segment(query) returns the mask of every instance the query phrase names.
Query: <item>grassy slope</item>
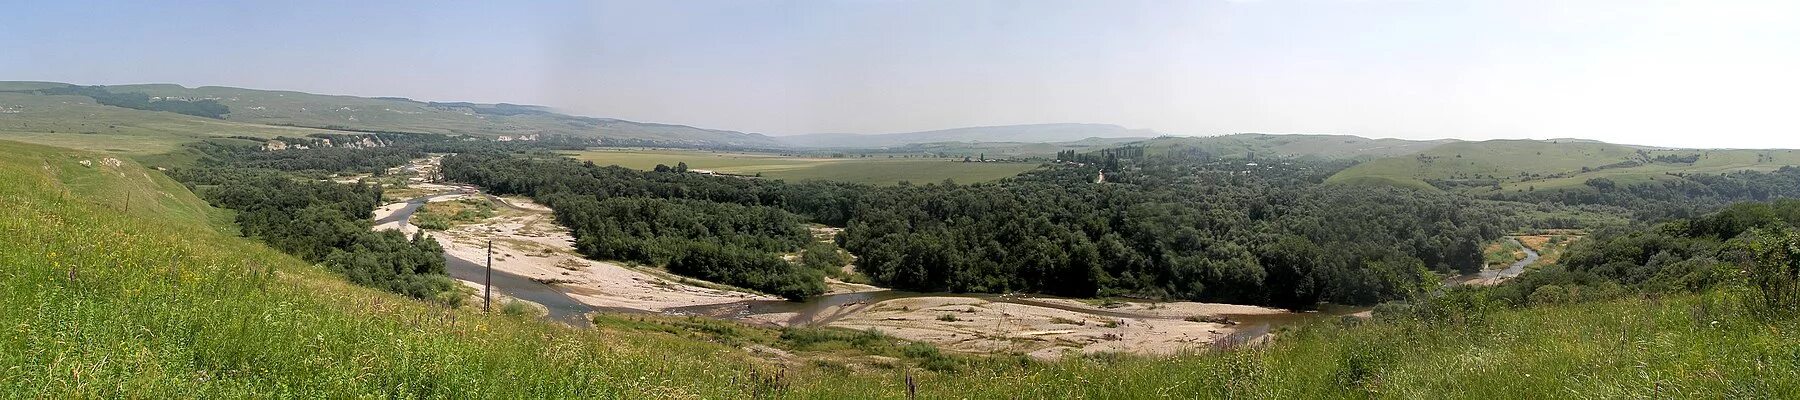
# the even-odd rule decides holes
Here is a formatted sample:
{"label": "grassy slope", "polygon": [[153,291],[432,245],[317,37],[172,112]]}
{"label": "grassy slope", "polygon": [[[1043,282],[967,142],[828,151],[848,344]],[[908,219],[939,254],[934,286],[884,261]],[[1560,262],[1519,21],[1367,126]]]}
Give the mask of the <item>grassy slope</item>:
{"label": "grassy slope", "polygon": [[888,158],[881,156],[866,158],[820,158],[788,157],[765,154],[727,153],[700,151],[597,149],[573,154],[578,159],[591,161],[601,165],[617,165],[629,168],[648,170],[659,164],[674,166],[679,162],[686,162],[690,168],[745,175],[761,173],[767,178],[793,180],[829,180],[876,184],[894,184],[903,180],[915,183],[936,183],[948,178],[960,183],[984,182],[1010,177],[1037,167],[1034,163],[963,163],[958,160],[931,158]]}
{"label": "grassy slope", "polygon": [[[820,363],[797,362],[784,372],[729,347],[610,322],[594,330],[579,330],[520,319],[444,309],[344,283],[340,278],[244,239],[223,235],[157,215],[123,216],[111,208],[57,194],[64,183],[45,172],[41,161],[80,153],[0,142],[0,199],[11,207],[0,229],[0,307],[16,312],[0,313],[0,397],[183,397],[744,398],[776,390],[792,398],[902,398],[905,373],[897,369],[854,372]],[[1374,396],[1409,398],[1727,397],[1790,398],[1800,394],[1800,328],[1790,320],[1766,323],[1745,316],[1728,293],[1644,299],[1499,312],[1450,324],[1411,322],[1326,325],[1289,333],[1268,348],[1160,359],[1105,357],[1050,363],[991,363],[946,374],[913,369],[921,398],[1362,398]]]}
{"label": "grassy slope", "polygon": [[[975,156],[985,154],[988,158],[1025,157],[1049,157],[1060,151],[1069,150],[1084,152],[1116,147],[1143,140],[1135,138],[1093,138],[1078,141],[1045,143],[1010,142],[947,142],[925,143],[893,147],[869,151],[877,157],[884,157],[888,154],[944,154],[956,156]],[[852,153],[860,152],[860,149],[847,149]]]}
{"label": "grassy slope", "polygon": [[[485,115],[454,107],[431,107],[425,103],[402,99],[357,97],[220,87],[187,88],[171,84],[107,85],[112,92],[133,92],[190,99],[212,99],[231,108],[223,120],[101,106],[81,96],[35,96],[17,93],[0,93],[0,112],[7,112],[9,105],[25,112],[0,114],[0,135],[32,138],[41,143],[92,150],[109,150],[91,144],[104,142],[124,151],[154,153],[169,150],[181,141],[169,141],[167,136],[191,138],[210,135],[295,136],[328,131],[296,127],[455,134],[488,137],[545,134],[655,140],[762,147],[780,147],[775,140],[759,135],[672,125],[573,117],[559,114]],[[63,86],[57,83],[0,81],[0,91],[31,90]],[[95,136],[79,139],[50,133],[89,132]]]}
{"label": "grassy slope", "polygon": [[741,397],[749,387],[746,372],[761,366],[718,345],[632,332],[585,331],[529,321],[444,309],[348,284],[328,273],[254,243],[163,216],[122,216],[114,209],[58,194],[68,175],[45,173],[41,161],[76,153],[31,146],[0,142],[0,199],[11,206],[8,217],[0,220],[0,263],[8,266],[0,277],[0,307],[17,312],[1,313],[0,393],[68,396],[223,397],[340,397],[356,393],[384,393],[405,397]]}
{"label": "grassy slope", "polygon": [[209,86],[190,88],[168,84],[107,86],[113,92],[140,92],[155,96],[173,96],[214,99],[232,109],[227,120],[259,124],[408,132],[438,133],[489,137],[540,134],[558,134],[578,136],[667,140],[689,140],[752,146],[779,146],[774,140],[762,136],[673,125],[651,124],[602,119],[581,119],[559,114],[483,115],[465,109],[431,107],[425,103],[403,99],[326,95],[289,91],[275,91]]}
{"label": "grassy slope", "polygon": [[1371,139],[1348,135],[1246,134],[1207,137],[1164,137],[1143,141],[1136,144],[1146,148],[1147,155],[1153,155],[1190,150],[1199,150],[1222,158],[1246,158],[1253,154],[1260,157],[1299,157],[1310,156],[1322,158],[1345,159],[1385,157],[1416,152],[1442,145],[1447,141],[1416,141],[1396,139]]}
{"label": "grassy slope", "polygon": [[[1644,150],[1648,157],[1698,154],[1702,157],[1692,164],[1654,162],[1632,167],[1600,169],[1604,165],[1643,159],[1634,147],[1587,141],[1494,140],[1496,141],[1450,143],[1418,153],[1365,162],[1334,175],[1329,181],[1341,183],[1384,183],[1428,188],[1425,179],[1479,179],[1491,177],[1499,180],[1503,191],[1580,189],[1588,179],[1605,177],[1622,185],[1677,178],[1666,173],[1714,174],[1743,170],[1773,170],[1785,165],[1800,165],[1800,153],[1792,150],[1696,150],[1666,149]],[[1471,187],[1463,189],[1475,193],[1491,193],[1492,187]],[[1520,174],[1538,174],[1541,178],[1531,179]],[[1581,172],[1585,166],[1590,172]]]}
{"label": "grassy slope", "polygon": [[[0,141],[0,159],[8,163],[8,173],[36,173],[44,176],[51,185],[49,193],[74,201],[86,202],[94,206],[138,217],[162,219],[175,224],[212,227],[225,232],[235,231],[228,211],[210,207],[181,184],[160,173],[153,172],[132,159],[88,152],[14,142]],[[109,159],[118,161],[118,166],[107,165]]]}
{"label": "grassy slope", "polygon": [[330,132],[325,130],[269,126],[196,117],[172,113],[143,111],[100,105],[87,97],[75,96],[52,96],[15,93],[0,93],[0,112],[9,112],[0,115],[0,139],[35,143],[75,149],[133,155],[159,154],[176,150],[180,144],[212,137],[233,136],[271,137],[280,136],[304,136],[309,134]]}

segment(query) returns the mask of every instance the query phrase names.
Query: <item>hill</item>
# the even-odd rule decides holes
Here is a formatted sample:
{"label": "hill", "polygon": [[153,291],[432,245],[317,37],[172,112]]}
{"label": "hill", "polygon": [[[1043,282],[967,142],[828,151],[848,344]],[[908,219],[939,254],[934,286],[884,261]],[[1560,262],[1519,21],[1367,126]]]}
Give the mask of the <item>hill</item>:
{"label": "hill", "polygon": [[[42,134],[72,130],[102,134],[125,132],[124,136],[165,131],[189,134],[231,127],[252,135],[277,129],[305,128],[332,131],[366,131],[451,134],[494,138],[510,138],[558,135],[594,139],[636,140],[675,145],[770,148],[784,145],[760,134],[684,126],[565,115],[540,106],[454,102],[423,102],[403,98],[343,96],[211,86],[191,88],[170,84],[98,86],[98,91],[66,84],[39,82],[0,82],[0,109],[47,115],[35,125],[0,123],[0,131]],[[227,112],[217,116],[201,113],[192,115],[101,105],[93,95],[109,94],[125,95],[140,94],[149,98],[146,104],[193,102],[222,105]],[[179,129],[171,129],[170,124],[188,125]]]}
{"label": "hill", "polygon": [[1159,156],[1206,155],[1211,157],[1244,159],[1249,158],[1312,157],[1326,159],[1354,159],[1387,157],[1418,152],[1456,141],[1440,140],[1423,141],[1396,139],[1372,139],[1347,135],[1271,134],[1245,133],[1210,137],[1186,137],[1168,136],[1132,143],[1133,146],[1144,147],[1146,156]]}
{"label": "hill", "polygon": [[[48,95],[0,91],[0,139],[28,142],[75,149],[134,155],[159,154],[176,150],[180,144],[218,137],[237,136],[272,138],[279,136],[300,136],[335,132],[329,130],[267,125],[209,118],[166,112],[147,111],[103,105],[88,97],[75,95]],[[17,83],[0,87],[23,87]]]}
{"label": "hill", "polygon": [[1038,162],[960,162],[955,158],[871,157],[838,157],[792,156],[762,153],[602,148],[564,154],[600,165],[613,165],[642,170],[653,170],[658,165],[671,166],[685,164],[690,168],[716,173],[783,179],[796,182],[818,180],[884,185],[894,185],[900,182],[935,183],[950,180],[964,184],[986,182],[1007,178],[1038,167]]}
{"label": "hill", "polygon": [[1501,140],[1451,143],[1415,153],[1365,162],[1335,174],[1329,181],[1343,183],[1377,183],[1426,188],[1431,187],[1479,194],[1547,190],[1583,190],[1590,179],[1604,178],[1616,185],[1684,179],[1683,175],[1725,173],[1744,170],[1771,171],[1790,165],[1800,165],[1800,152],[1782,149],[1760,150],[1725,149],[1674,149],[1628,146],[1593,141],[1556,139],[1552,140]]}
{"label": "hill", "polygon": [[953,142],[1009,142],[1042,143],[1070,142],[1093,138],[1107,138],[1152,137],[1157,135],[1154,131],[1129,129],[1116,125],[1100,124],[1057,123],[1053,124],[1040,124],[974,127],[915,132],[880,134],[855,134],[841,133],[782,136],[775,139],[793,146],[831,148],[884,148],[919,144]]}

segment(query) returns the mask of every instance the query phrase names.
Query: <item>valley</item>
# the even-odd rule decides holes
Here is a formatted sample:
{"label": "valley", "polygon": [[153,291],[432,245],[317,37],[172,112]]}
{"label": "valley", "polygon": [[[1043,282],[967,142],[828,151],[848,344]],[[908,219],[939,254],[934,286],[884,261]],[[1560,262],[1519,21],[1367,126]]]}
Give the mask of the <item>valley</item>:
{"label": "valley", "polygon": [[962,157],[910,154],[893,157],[876,154],[821,153],[817,155],[783,155],[764,153],[723,152],[668,149],[591,149],[586,151],[566,153],[576,159],[603,165],[616,165],[639,170],[653,170],[658,165],[673,167],[684,164],[694,172],[758,177],[796,181],[819,180],[885,185],[892,185],[903,181],[917,184],[941,182],[947,179],[962,183],[980,183],[1006,178],[1038,167],[1038,162],[1022,160],[992,160],[985,162],[964,162]]}
{"label": "valley", "polygon": [[[388,393],[489,397],[902,397],[1135,397],[1159,391],[1192,397],[1554,397],[1572,391],[1652,398],[1663,391],[1779,396],[1794,389],[1793,366],[1746,361],[1780,356],[1796,339],[1781,296],[1773,246],[1792,225],[1796,176],[1781,150],[1672,150],[1569,141],[1509,142],[1412,141],[1320,135],[1085,140],[1082,144],[912,143],[897,149],[743,148],[724,142],[618,142],[618,137],[459,134],[476,126],[400,118],[378,124],[450,135],[275,126],[277,102],[261,99],[266,115],[212,118],[71,100],[71,110],[105,110],[86,122],[45,114],[7,122],[34,131],[0,139],[5,196],[26,217],[1,220],[0,259],[23,268],[0,277],[4,306],[41,312],[0,315],[0,323],[24,334],[5,338],[0,383],[9,393],[334,395]],[[538,113],[522,106],[426,103],[419,107]],[[493,309],[482,308],[489,243],[493,250]],[[39,104],[70,96],[9,92]]]}
{"label": "valley", "polygon": [[[383,206],[376,210],[374,230],[397,230],[410,236],[422,229],[410,223],[416,212],[431,203],[471,201],[493,204],[502,210],[497,215],[427,232],[444,248],[448,274],[473,290],[482,290],[488,246],[492,244],[496,302],[521,301],[543,310],[547,319],[577,326],[589,326],[590,312],[639,313],[720,318],[773,327],[826,327],[878,332],[902,339],[935,344],[949,350],[979,354],[1020,353],[1043,359],[1059,359],[1066,352],[1082,353],[1111,352],[1169,356],[1234,343],[1257,342],[1277,327],[1348,313],[1300,313],[1263,307],[1185,302],[1090,302],[1023,295],[985,295],[942,293],[910,293],[863,285],[846,292],[829,293],[796,303],[738,288],[680,277],[655,267],[585,259],[569,244],[575,241],[566,228],[557,225],[549,209],[524,198],[491,196],[465,185],[430,183],[424,177],[439,169],[440,155],[392,169],[390,174],[414,173],[406,187],[423,193],[422,197]],[[479,305],[479,291],[471,302]]]}

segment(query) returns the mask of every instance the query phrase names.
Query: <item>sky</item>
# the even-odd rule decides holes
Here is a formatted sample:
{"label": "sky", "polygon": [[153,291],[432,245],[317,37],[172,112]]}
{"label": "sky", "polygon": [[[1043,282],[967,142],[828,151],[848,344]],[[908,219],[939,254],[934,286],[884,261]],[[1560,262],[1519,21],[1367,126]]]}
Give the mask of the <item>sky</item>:
{"label": "sky", "polygon": [[40,80],[85,84],[178,83],[446,101],[502,102],[547,105],[575,114],[773,134],[901,132],[971,126],[1064,122],[1108,123],[1178,135],[1212,135],[1247,132],[1347,134],[1415,139],[1582,138],[1633,144],[1697,147],[1800,147],[1800,1],[1509,0],[1481,1],[1330,0],[1062,1],[555,1],[57,2],[0,0],[0,80]]}

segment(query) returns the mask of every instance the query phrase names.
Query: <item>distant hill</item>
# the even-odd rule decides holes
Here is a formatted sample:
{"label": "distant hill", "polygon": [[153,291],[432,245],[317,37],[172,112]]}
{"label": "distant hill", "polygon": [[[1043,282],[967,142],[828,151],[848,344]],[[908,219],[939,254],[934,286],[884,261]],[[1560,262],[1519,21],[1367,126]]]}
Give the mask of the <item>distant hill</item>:
{"label": "distant hill", "polygon": [[1620,145],[1587,140],[1556,139],[1552,140],[1502,140],[1449,143],[1416,153],[1369,161],[1342,171],[1330,178],[1330,182],[1347,183],[1387,184],[1459,191],[1481,194],[1499,191],[1518,192],[1541,190],[1583,189],[1590,179],[1605,178],[1618,185],[1683,179],[1681,175],[1716,174],[1745,170],[1771,171],[1787,165],[1800,165],[1800,151],[1783,149],[1759,150],[1720,149],[1673,149]]}
{"label": "distant hill", "polygon": [[1373,139],[1344,135],[1278,134],[1248,133],[1206,137],[1184,137],[1166,136],[1133,143],[1134,146],[1144,147],[1147,155],[1175,155],[1179,154],[1204,155],[1220,158],[1237,158],[1312,157],[1328,159],[1372,159],[1419,152],[1456,141],[1447,139],[1425,141],[1394,139]]}
{"label": "distant hill", "polygon": [[800,135],[776,137],[779,141],[798,147],[843,148],[884,148],[919,144],[955,142],[959,143],[988,142],[1046,143],[1071,142],[1091,138],[1145,138],[1157,136],[1155,131],[1130,129],[1115,125],[1103,124],[1056,123],[1052,124],[1040,124],[974,127],[916,132],[881,134],[853,134],[841,133]]}
{"label": "distant hill", "polygon": [[[632,139],[670,144],[764,148],[786,147],[781,143],[759,134],[676,125],[565,115],[540,106],[454,102],[424,102],[401,98],[344,96],[210,86],[191,88],[170,84],[116,85],[98,87],[109,93],[148,95],[150,102],[215,102],[228,110],[217,119],[205,114],[180,115],[176,113],[106,106],[104,99],[85,100],[83,95],[59,93],[74,85],[43,82],[0,82],[1,108],[16,106],[13,111],[51,114],[42,124],[72,123],[61,106],[91,105],[107,109],[102,119],[82,122],[107,128],[87,128],[98,133],[107,130],[151,130],[174,119],[185,125],[203,125],[220,121],[271,126],[337,130],[436,133],[486,137],[544,135],[562,135],[587,138]],[[40,132],[28,126],[8,126],[0,121],[0,131]],[[191,137],[195,129],[181,130]]]}
{"label": "distant hill", "polygon": [[973,156],[984,155],[990,158],[1021,157],[1028,156],[1050,156],[1060,151],[1071,150],[1083,152],[1115,147],[1142,140],[1141,138],[1089,138],[1075,141],[1047,143],[1029,142],[942,142],[911,144],[874,149],[842,149],[843,151],[882,154],[928,154],[952,156]]}

